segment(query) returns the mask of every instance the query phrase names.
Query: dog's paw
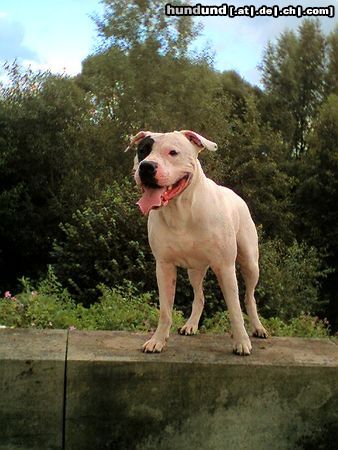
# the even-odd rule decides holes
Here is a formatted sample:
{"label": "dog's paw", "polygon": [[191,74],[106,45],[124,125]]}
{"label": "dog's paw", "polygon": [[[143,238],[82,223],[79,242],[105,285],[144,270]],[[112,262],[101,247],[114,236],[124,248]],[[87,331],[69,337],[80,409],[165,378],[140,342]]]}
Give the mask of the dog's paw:
{"label": "dog's paw", "polygon": [[179,334],[189,336],[194,335],[197,333],[198,329],[198,325],[187,322],[185,325],[178,330]]}
{"label": "dog's paw", "polygon": [[246,356],[250,355],[252,348],[252,346],[249,338],[248,337],[240,340],[234,340],[233,345],[233,353],[242,356]]}
{"label": "dog's paw", "polygon": [[268,333],[264,327],[262,326],[255,328],[252,335],[255,337],[259,338],[264,339],[268,338]]}
{"label": "dog's paw", "polygon": [[142,351],[145,353],[161,353],[166,344],[166,342],[165,340],[161,340],[154,337],[152,337],[152,338],[144,343],[142,347]]}

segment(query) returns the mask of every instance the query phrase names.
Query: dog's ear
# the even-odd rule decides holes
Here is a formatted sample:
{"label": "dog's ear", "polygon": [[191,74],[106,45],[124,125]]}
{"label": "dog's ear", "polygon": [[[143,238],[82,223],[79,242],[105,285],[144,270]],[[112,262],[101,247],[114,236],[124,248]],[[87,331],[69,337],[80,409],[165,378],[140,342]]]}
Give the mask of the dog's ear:
{"label": "dog's ear", "polygon": [[192,131],[188,130],[181,130],[180,133],[181,133],[190,141],[198,147],[200,152],[203,148],[205,148],[210,151],[216,151],[218,147],[217,144]]}
{"label": "dog's ear", "polygon": [[147,136],[148,136],[152,133],[149,131],[139,131],[135,136],[131,137],[128,147],[125,149],[125,153],[140,141]]}

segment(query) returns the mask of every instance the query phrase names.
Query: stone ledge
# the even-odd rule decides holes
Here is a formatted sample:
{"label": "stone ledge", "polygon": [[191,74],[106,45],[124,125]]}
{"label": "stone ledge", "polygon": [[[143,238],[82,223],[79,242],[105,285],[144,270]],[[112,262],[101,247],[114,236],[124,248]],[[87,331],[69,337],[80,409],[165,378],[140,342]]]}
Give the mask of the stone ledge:
{"label": "stone ledge", "polygon": [[203,364],[278,366],[282,365],[293,366],[298,365],[303,366],[338,367],[338,348],[333,340],[327,339],[279,338],[270,338],[266,340],[251,338],[253,346],[252,354],[248,357],[240,357],[232,354],[232,345],[230,336],[203,334],[192,336],[183,336],[172,334],[169,340],[168,345],[161,354],[145,354],[140,351],[142,345],[149,335],[141,333],[98,331],[93,332],[79,331],[70,332],[68,355],[68,359],[75,360],[137,362],[154,362],[187,363],[196,362]]}
{"label": "stone ledge", "polygon": [[0,330],[0,449],[61,449],[172,450],[231,450],[336,448],[338,434],[338,347],[334,341],[318,339],[272,338],[266,340],[253,339],[253,354],[249,357],[238,357],[231,353],[231,339],[225,335],[172,336],[163,354],[143,354],[139,349],[148,336],[141,333],[99,331],[93,332],[46,330],[5,330]]}
{"label": "stone ledge", "polygon": [[0,361],[7,360],[45,360],[65,361],[67,338],[68,330],[50,330],[28,329],[0,329]]}

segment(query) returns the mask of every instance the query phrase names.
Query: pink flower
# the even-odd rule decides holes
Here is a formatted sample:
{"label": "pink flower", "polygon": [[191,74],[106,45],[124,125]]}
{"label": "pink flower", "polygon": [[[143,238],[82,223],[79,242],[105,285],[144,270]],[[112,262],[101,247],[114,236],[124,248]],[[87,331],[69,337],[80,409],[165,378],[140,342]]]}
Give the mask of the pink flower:
{"label": "pink flower", "polygon": [[11,291],[7,291],[4,293],[4,297],[7,298],[11,298],[12,296],[10,292]]}
{"label": "pink flower", "polygon": [[70,326],[69,329],[69,331],[73,331],[77,329],[76,328],[75,326]]}

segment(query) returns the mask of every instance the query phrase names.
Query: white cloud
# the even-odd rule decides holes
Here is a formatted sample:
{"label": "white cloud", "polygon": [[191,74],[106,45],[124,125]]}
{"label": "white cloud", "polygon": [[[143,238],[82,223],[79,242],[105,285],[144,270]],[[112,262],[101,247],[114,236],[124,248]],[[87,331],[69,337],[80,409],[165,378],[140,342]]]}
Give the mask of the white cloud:
{"label": "white cloud", "polygon": [[21,60],[26,59],[30,59],[36,61],[40,60],[36,52],[27,46],[23,44],[25,32],[25,30],[22,24],[18,22],[9,20],[6,13],[0,13],[0,61],[11,61],[15,59]]}
{"label": "white cloud", "polygon": [[53,73],[63,74],[74,75],[78,74],[81,70],[81,61],[76,58],[74,58],[70,55],[64,56],[66,55],[59,56],[55,55],[51,56],[51,55],[39,62],[27,59],[21,63],[26,67],[30,66],[32,70],[41,71],[50,71]]}

